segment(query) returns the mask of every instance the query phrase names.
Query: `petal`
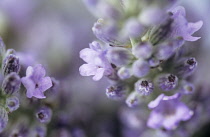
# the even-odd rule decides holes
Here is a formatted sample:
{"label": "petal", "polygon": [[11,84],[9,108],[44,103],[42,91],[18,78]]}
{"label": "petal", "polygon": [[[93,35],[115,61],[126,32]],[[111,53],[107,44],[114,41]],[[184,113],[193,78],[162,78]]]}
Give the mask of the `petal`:
{"label": "petal", "polygon": [[174,115],[167,115],[169,116],[165,116],[164,119],[162,123],[164,128],[168,130],[170,130],[175,129],[180,121],[180,119],[176,119],[178,118]]}
{"label": "petal", "polygon": [[163,116],[159,113],[155,112],[157,111],[152,111],[147,122],[147,125],[148,127],[156,129],[161,127],[162,126]]}
{"label": "petal", "polygon": [[155,100],[150,102],[148,105],[149,108],[152,109],[158,106],[161,101],[164,97],[166,95],[162,94],[158,96]]}
{"label": "petal", "polygon": [[28,77],[32,76],[34,71],[33,67],[29,66],[26,71],[26,76]]}
{"label": "petal", "polygon": [[28,89],[26,93],[26,95],[28,98],[32,98],[33,94],[33,91],[36,89]]}
{"label": "petal", "polygon": [[176,7],[172,9],[171,8],[171,12],[176,16],[180,16],[178,15],[185,16],[186,16],[186,12],[184,7],[180,6],[178,6]]}
{"label": "petal", "polygon": [[40,99],[46,98],[46,97],[41,90],[38,89],[40,88],[36,88],[33,93],[33,96]]}
{"label": "petal", "polygon": [[21,81],[23,85],[24,85],[27,90],[31,89],[35,89],[35,84],[31,79],[27,77],[23,77],[22,79],[21,77]]}
{"label": "petal", "polygon": [[177,104],[176,113],[176,117],[180,119],[181,120],[185,121],[190,119],[193,115],[194,114],[192,110],[191,110],[184,104],[180,102],[178,106]]}
{"label": "petal", "polygon": [[197,21],[199,22],[192,23],[188,23],[188,33],[191,35],[197,31],[202,27],[203,23],[203,21]]}
{"label": "petal", "polygon": [[51,86],[52,88],[52,82],[50,77],[45,77],[41,79],[38,84],[39,86],[38,90],[39,89],[42,93],[43,92],[50,88]]}
{"label": "petal", "polygon": [[42,78],[45,76],[46,72],[44,68],[41,64],[38,64],[33,67],[34,71],[33,74],[33,78],[35,81],[36,82],[37,82]]}
{"label": "petal", "polygon": [[184,38],[184,40],[189,41],[196,41],[202,37],[194,37],[190,35],[186,35],[182,38]]}
{"label": "petal", "polygon": [[89,48],[86,48],[80,51],[80,58],[84,60],[85,62],[90,63],[94,61],[92,60],[96,57],[97,53],[97,52]]}
{"label": "petal", "polygon": [[103,69],[105,68],[98,68],[94,77],[93,78],[94,81],[96,81],[100,80],[103,76],[105,70]]}
{"label": "petal", "polygon": [[84,65],[80,66],[79,70],[81,75],[84,76],[88,76],[95,75],[98,68],[99,67],[94,66],[96,65],[90,64],[82,64]]}

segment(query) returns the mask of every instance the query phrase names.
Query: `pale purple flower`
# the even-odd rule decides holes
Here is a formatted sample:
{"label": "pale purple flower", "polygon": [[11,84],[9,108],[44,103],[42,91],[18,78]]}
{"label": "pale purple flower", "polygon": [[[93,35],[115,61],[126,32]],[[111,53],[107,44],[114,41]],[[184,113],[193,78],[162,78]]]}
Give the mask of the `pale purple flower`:
{"label": "pale purple flower", "polygon": [[152,82],[146,79],[142,79],[138,80],[135,84],[135,90],[140,94],[144,96],[146,96],[153,92],[154,88],[154,86]]}
{"label": "pale purple flower", "polygon": [[141,59],[138,60],[137,60],[133,63],[132,67],[133,75],[140,78],[146,76],[149,72],[150,71],[150,67],[148,62]]}
{"label": "pale purple flower", "polygon": [[7,98],[6,103],[7,109],[8,107],[9,112],[12,112],[18,109],[19,107],[19,103],[20,105],[19,100],[16,96],[12,96],[12,97]]}
{"label": "pale purple flower", "polygon": [[139,93],[135,92],[131,92],[128,96],[126,100],[126,104],[129,105],[127,106],[132,108],[138,106],[141,102],[141,97],[140,99],[141,95],[140,97]]}
{"label": "pale purple flower", "polygon": [[36,116],[38,120],[42,123],[46,123],[50,122],[50,121],[52,117],[52,112],[51,108],[44,106],[46,107],[42,107],[37,111]]}
{"label": "pale purple flower", "polygon": [[196,23],[188,22],[185,17],[186,15],[185,8],[181,6],[179,6],[174,8],[169,11],[171,14],[171,18],[173,19],[172,30],[171,36],[174,37],[176,37],[180,36],[184,38],[184,40],[189,41],[195,41],[199,39],[201,38],[199,37],[193,37],[192,34],[199,30],[202,27],[203,23],[202,21],[194,22]]}
{"label": "pale purple flower", "polygon": [[159,88],[164,91],[169,91],[175,89],[178,83],[178,79],[177,76],[176,76],[172,74],[162,74],[158,76],[156,80],[156,82]]}
{"label": "pale purple flower", "polygon": [[138,58],[142,58],[146,59],[150,57],[151,56],[153,51],[153,47],[152,47],[151,43],[147,42],[142,42],[144,43],[138,43],[137,45],[132,48],[132,53]]}
{"label": "pale purple flower", "polygon": [[52,86],[52,82],[50,77],[45,77],[46,72],[44,68],[41,64],[38,64],[34,66],[35,67],[30,66],[27,68],[26,73],[26,77],[21,78],[21,80],[23,84],[27,90],[26,96],[29,98],[33,97],[33,96],[40,99],[46,98],[44,94],[43,93]]}
{"label": "pale purple flower", "polygon": [[126,96],[127,90],[127,88],[121,84],[116,84],[114,85],[110,85],[110,86],[106,88],[106,94],[108,98],[115,99],[115,100],[122,99]]}
{"label": "pale purple flower", "polygon": [[155,100],[149,103],[148,107],[151,109],[153,109],[151,113],[147,122],[147,125],[151,128],[157,129],[162,127],[166,129],[167,130],[171,130],[175,129],[178,125],[180,121],[186,121],[190,119],[192,117],[193,113],[186,105],[179,100],[180,96],[178,93],[172,96],[166,96],[163,94],[159,95]]}
{"label": "pale purple flower", "polygon": [[144,31],[144,28],[143,27],[138,20],[134,18],[130,18],[130,20],[129,18],[125,24],[125,30],[128,35],[129,36],[135,38],[140,37]]}
{"label": "pale purple flower", "polygon": [[86,48],[80,51],[80,58],[81,58],[88,64],[83,64],[79,69],[81,75],[84,76],[89,76],[94,75],[93,80],[97,81],[101,79],[103,76],[104,75],[109,76],[107,75],[111,75],[112,71],[112,69],[111,65],[106,57],[106,50],[103,50],[98,42],[95,41],[90,44],[90,48]]}

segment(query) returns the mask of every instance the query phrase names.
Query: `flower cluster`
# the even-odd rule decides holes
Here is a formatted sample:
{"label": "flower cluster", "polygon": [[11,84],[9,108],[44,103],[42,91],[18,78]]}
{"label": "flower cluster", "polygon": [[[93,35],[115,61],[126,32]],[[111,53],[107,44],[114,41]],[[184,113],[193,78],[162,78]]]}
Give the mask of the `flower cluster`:
{"label": "flower cluster", "polygon": [[92,30],[95,35],[100,41],[94,41],[90,44],[90,48],[83,49],[80,53],[80,56],[87,64],[82,65],[79,69],[81,76],[89,76],[93,75],[93,80],[98,81],[104,76],[106,76],[110,82],[111,85],[106,89],[106,93],[109,98],[116,99],[125,99],[126,104],[130,107],[136,107],[148,104],[148,107],[152,110],[147,122],[147,126],[157,129],[162,128],[168,130],[175,129],[181,121],[187,121],[192,117],[193,111],[185,105],[186,104],[179,100],[186,95],[193,93],[194,88],[193,84],[189,82],[187,78],[194,72],[197,66],[197,62],[195,58],[188,55],[185,44],[186,41],[196,41],[201,37],[195,37],[191,35],[199,30],[203,24],[202,20],[194,23],[187,21],[184,7],[180,6],[174,6],[175,1],[168,0],[162,1],[157,1],[135,0],[131,1],[127,0],[118,1],[100,0],[84,0],[87,6],[96,16],[100,18],[94,25]]}
{"label": "flower cluster", "polygon": [[[24,106],[25,105],[21,106],[22,100],[30,100],[30,98],[34,97],[34,99],[41,99],[45,98],[44,93],[44,92],[52,87],[52,81],[50,77],[45,77],[46,72],[43,66],[40,64],[35,65],[34,67],[30,66],[27,68],[25,77],[23,77],[18,73],[24,73],[24,67],[21,71],[21,66],[19,58],[17,55],[16,51],[14,49],[10,49],[6,50],[6,48],[2,39],[0,37],[0,42],[1,72],[1,83],[2,83],[0,95],[1,100],[0,103],[0,132],[2,132],[6,127],[10,118],[10,115],[16,115],[11,112],[15,111],[19,108],[25,110]],[[40,120],[40,124],[44,122],[45,123],[50,121],[50,118],[52,114],[51,109],[50,107],[44,105],[44,103],[41,103],[37,106],[36,103],[31,103],[34,104],[34,108],[36,109],[38,117],[37,121]],[[25,89],[21,87],[21,83],[23,84],[26,89],[26,97],[25,94]],[[20,115],[27,115],[25,116],[31,117],[31,115],[28,116],[27,112]],[[13,134],[19,136],[21,136],[21,134],[17,133]],[[35,121],[34,125],[40,126]],[[34,114],[34,119],[37,119],[36,118]],[[42,110],[40,113],[40,109]]]}

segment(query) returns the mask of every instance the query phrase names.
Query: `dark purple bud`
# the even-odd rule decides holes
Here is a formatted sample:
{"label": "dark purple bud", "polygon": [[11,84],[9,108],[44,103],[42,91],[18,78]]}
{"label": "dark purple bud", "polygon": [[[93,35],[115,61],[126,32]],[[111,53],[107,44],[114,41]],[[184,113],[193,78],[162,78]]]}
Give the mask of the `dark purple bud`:
{"label": "dark purple bud", "polygon": [[146,96],[150,94],[152,91],[153,93],[154,87],[154,86],[152,82],[146,79],[141,79],[135,83],[135,90],[140,94],[144,96]]}
{"label": "dark purple bud", "polygon": [[15,96],[7,98],[6,103],[6,107],[8,108],[9,112],[12,112],[18,109],[19,107],[19,99],[16,97]]}
{"label": "dark purple bud", "polygon": [[2,85],[2,87],[3,93],[7,95],[11,95],[19,91],[21,83],[21,80],[18,74],[14,72],[13,72],[9,74],[4,78]]}
{"label": "dark purple bud", "polygon": [[109,60],[111,63],[116,65],[117,66],[123,66],[129,64],[132,60],[133,57],[130,51],[125,48],[115,47],[111,48],[108,50],[107,56]]}
{"label": "dark purple bud", "polygon": [[2,107],[0,107],[0,133],[6,128],[8,121],[8,112]]}
{"label": "dark purple bud", "polygon": [[181,61],[180,65],[176,68],[178,75],[178,76],[183,77],[185,77],[191,75],[195,70],[197,66],[197,62],[195,58],[191,57],[187,59],[186,59],[182,61]]}
{"label": "dark purple bud", "polygon": [[139,93],[135,92],[131,92],[133,93],[130,93],[126,100],[126,105],[127,103],[128,107],[134,107],[138,106],[141,102]]}
{"label": "dark purple bud", "polygon": [[157,81],[158,87],[164,91],[168,91],[172,90],[176,87],[178,83],[178,79],[175,75],[171,74],[161,74],[163,75],[159,75],[157,79]]}
{"label": "dark purple bud", "polygon": [[132,67],[133,73],[133,75],[140,78],[145,76],[149,73],[150,69],[149,63],[141,59],[138,60],[134,62]]}
{"label": "dark purple bud", "polygon": [[3,73],[5,76],[12,72],[14,72],[19,73],[20,69],[20,66],[19,59],[16,55],[12,54],[10,54],[6,56],[3,62],[3,70],[2,68],[3,72]]}
{"label": "dark purple bud", "polygon": [[47,108],[46,106],[41,108],[37,111],[36,115],[37,119],[42,123],[49,123],[51,119],[52,115],[52,111],[48,106]]}
{"label": "dark purple bud", "polygon": [[115,100],[122,99],[124,98],[127,92],[127,88],[125,86],[118,84],[114,85],[112,85],[106,88],[106,93],[107,97]]}

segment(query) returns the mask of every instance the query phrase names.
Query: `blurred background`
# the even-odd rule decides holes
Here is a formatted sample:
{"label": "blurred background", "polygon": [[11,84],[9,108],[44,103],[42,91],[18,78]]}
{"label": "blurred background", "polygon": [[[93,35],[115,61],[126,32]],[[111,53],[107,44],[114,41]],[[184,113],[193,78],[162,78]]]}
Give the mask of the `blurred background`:
{"label": "blurred background", "polygon": [[[58,96],[64,101],[64,107],[56,110],[59,114],[58,118],[55,116],[56,121],[61,114],[63,118],[67,118],[70,123],[70,130],[63,128],[57,128],[58,131],[48,131],[48,136],[75,137],[121,137],[135,137],[133,133],[141,127],[141,122],[138,118],[144,119],[145,114],[140,114],[134,108],[134,113],[130,113],[130,111],[123,102],[119,102],[108,99],[105,94],[105,89],[107,85],[107,80],[103,79],[97,82],[94,82],[91,77],[81,77],[77,68],[84,63],[79,57],[79,51],[87,47],[89,43],[96,39],[91,30],[93,24],[97,19],[88,10],[85,6],[82,0],[0,0],[0,35],[8,48],[14,48],[19,56],[23,68],[29,65],[40,63],[46,67],[48,75],[54,77],[62,83],[62,95]],[[196,79],[194,80],[198,85],[203,83],[210,84],[210,75],[209,71],[210,67],[210,53],[210,20],[209,16],[210,12],[210,0],[184,0],[179,3],[185,6],[187,14],[187,18],[191,21],[203,20],[204,24],[202,28],[195,35],[203,37],[193,44],[198,58],[199,66],[196,72]],[[121,130],[125,127],[121,119],[127,124],[128,124],[129,130]],[[51,124],[52,129],[56,127],[55,124]],[[159,132],[157,136],[164,137]],[[128,136],[131,131],[133,136]],[[8,129],[9,132],[13,130]],[[205,133],[201,128],[200,130]]]}

